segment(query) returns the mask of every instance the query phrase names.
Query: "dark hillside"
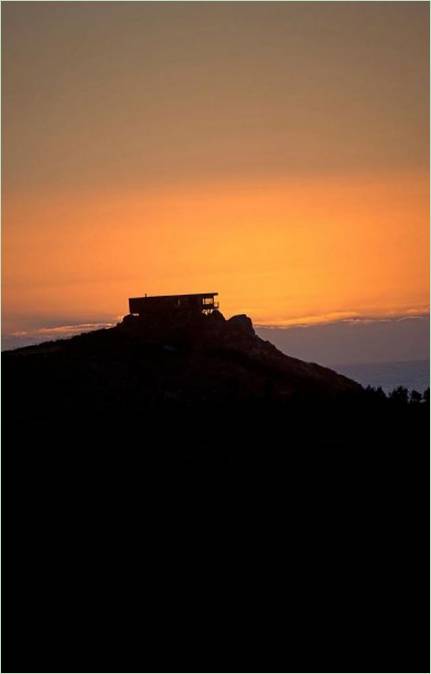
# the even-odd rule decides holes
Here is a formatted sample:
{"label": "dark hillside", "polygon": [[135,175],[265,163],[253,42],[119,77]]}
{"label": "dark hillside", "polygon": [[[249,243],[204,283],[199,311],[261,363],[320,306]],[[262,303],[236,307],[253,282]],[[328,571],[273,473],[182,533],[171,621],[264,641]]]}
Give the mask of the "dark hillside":
{"label": "dark hillside", "polygon": [[[180,325],[178,321],[147,325],[143,319],[128,316],[115,328],[96,331],[65,340],[61,340],[4,353],[5,376],[13,370],[14,390],[18,395],[39,397],[43,386],[45,403],[50,397],[59,402],[57,385],[61,384],[61,396],[69,395],[76,386],[75,394],[94,395],[94,402],[105,404],[108,397],[158,403],[171,399],[184,404],[207,400],[225,404],[228,400],[275,399],[279,400],[306,395],[332,397],[342,394],[361,392],[361,388],[358,384],[326,368],[288,357],[256,335],[250,320],[245,316],[236,316],[227,321],[218,311],[208,316],[199,316]],[[22,377],[24,386],[18,385]]]}
{"label": "dark hillside", "polygon": [[197,323],[148,325],[129,316],[117,328],[3,353],[3,451],[4,597],[4,671],[185,671],[428,672],[429,404],[380,396],[325,368],[287,357],[256,336],[247,316],[229,320],[216,313]]}

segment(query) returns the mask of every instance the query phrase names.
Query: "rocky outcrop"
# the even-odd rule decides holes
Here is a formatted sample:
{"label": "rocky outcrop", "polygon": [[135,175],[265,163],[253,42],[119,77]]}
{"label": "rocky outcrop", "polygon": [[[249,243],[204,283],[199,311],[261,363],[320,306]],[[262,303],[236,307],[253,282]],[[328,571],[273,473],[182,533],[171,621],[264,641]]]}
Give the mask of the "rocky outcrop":
{"label": "rocky outcrop", "polygon": [[252,322],[250,318],[244,314],[236,315],[230,318],[227,322],[228,327],[232,335],[233,334],[245,336],[255,336],[255,333]]}

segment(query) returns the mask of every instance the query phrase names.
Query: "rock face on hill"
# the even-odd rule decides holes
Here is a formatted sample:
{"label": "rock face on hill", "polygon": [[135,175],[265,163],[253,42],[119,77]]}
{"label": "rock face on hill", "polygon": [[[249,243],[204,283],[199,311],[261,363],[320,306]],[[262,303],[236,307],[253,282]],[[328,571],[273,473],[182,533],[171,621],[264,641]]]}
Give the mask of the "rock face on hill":
{"label": "rock face on hill", "polygon": [[55,341],[3,353],[3,364],[6,370],[24,392],[32,388],[34,382],[66,391],[72,391],[98,399],[131,399],[150,402],[167,401],[191,402],[196,401],[265,400],[278,400],[313,395],[328,397],[362,392],[360,385],[330,369],[289,357],[256,335],[250,317],[238,315],[226,320],[220,312],[216,311],[211,314],[173,320],[168,317],[156,322],[129,315],[113,328],[86,333],[67,340]]}

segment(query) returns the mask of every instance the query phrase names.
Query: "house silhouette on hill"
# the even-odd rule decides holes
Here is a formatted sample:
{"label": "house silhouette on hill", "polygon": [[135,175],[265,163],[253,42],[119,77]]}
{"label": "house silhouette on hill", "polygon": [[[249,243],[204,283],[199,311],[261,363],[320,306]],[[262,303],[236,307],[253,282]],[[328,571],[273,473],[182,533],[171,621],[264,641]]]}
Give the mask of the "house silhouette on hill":
{"label": "house silhouette on hill", "polygon": [[210,314],[215,310],[219,308],[219,304],[215,300],[218,292],[211,292],[209,293],[202,293],[171,295],[149,296],[129,298],[129,308],[130,314],[145,317],[163,317],[171,315],[193,315]]}

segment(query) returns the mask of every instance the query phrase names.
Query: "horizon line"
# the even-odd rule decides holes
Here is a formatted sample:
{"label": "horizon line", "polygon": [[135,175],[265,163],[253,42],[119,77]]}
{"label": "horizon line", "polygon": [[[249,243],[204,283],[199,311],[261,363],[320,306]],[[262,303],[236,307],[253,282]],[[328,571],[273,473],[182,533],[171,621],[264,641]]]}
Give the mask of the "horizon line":
{"label": "horizon line", "polygon": [[[429,309],[420,308],[413,308],[403,312],[392,312],[385,314],[378,314],[353,312],[334,312],[326,314],[305,316],[273,321],[261,321],[257,319],[251,321],[256,329],[288,330],[296,328],[308,328],[333,325],[363,325],[371,323],[400,322],[407,320],[429,319],[430,315]],[[33,329],[19,330],[8,332],[2,332],[2,338],[38,337],[53,335],[79,334],[79,331],[89,331],[113,327],[122,319],[124,315],[114,316],[112,321],[72,321],[65,323],[37,327]]]}

